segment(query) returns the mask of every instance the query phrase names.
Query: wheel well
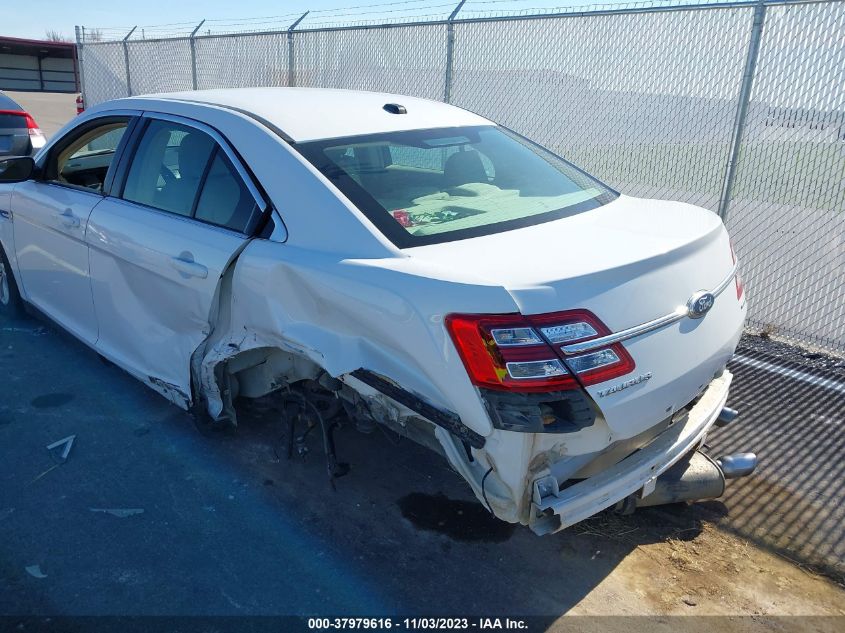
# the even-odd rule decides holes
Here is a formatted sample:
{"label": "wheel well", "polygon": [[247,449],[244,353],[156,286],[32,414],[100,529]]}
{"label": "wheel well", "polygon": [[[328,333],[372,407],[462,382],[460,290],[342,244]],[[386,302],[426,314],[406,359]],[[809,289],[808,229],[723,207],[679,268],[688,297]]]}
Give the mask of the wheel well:
{"label": "wheel well", "polygon": [[314,379],[323,371],[318,365],[303,357],[277,348],[267,347],[251,349],[241,352],[227,359],[226,364],[226,372],[233,381],[233,386],[236,391],[233,397],[258,398],[278,390],[285,386],[303,380]]}

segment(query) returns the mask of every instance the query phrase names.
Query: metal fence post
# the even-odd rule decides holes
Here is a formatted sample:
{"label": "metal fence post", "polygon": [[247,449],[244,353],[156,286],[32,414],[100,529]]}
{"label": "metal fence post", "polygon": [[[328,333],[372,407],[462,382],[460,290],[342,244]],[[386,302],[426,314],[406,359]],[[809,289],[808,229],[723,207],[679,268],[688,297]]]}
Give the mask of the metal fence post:
{"label": "metal fence post", "polygon": [[76,59],[78,71],[79,92],[83,95],[83,104],[84,102],[85,85],[84,76],[83,49],[84,43],[84,27],[75,26],[76,46],[77,44],[76,55]]}
{"label": "metal fence post", "polygon": [[444,98],[444,103],[450,103],[451,99],[452,82],[453,74],[453,61],[455,37],[454,36],[454,20],[467,0],[461,0],[450,15],[447,21],[446,60]]}
{"label": "metal fence post", "polygon": [[135,25],[127,34],[122,41],[126,74],[127,96],[132,96],[131,80],[130,75],[129,53],[128,48],[128,40],[137,28]]}
{"label": "metal fence post", "polygon": [[294,49],[294,30],[311,11],[306,11],[294,22],[290,26],[287,31],[288,55],[287,86],[295,86],[296,79]]}
{"label": "metal fence post", "polygon": [[207,20],[203,19],[195,28],[191,33],[190,38],[191,67],[192,71],[192,90],[198,90],[197,70],[197,66],[195,42],[195,38],[196,34],[205,22]]}
{"label": "metal fence post", "polygon": [[754,9],[752,28],[744,72],[741,84],[728,162],[726,168],[719,202],[718,213],[724,223],[727,222],[728,212],[737,170],[739,154],[742,144],[746,120],[749,107],[765,20],[766,6],[764,0],[760,0]]}

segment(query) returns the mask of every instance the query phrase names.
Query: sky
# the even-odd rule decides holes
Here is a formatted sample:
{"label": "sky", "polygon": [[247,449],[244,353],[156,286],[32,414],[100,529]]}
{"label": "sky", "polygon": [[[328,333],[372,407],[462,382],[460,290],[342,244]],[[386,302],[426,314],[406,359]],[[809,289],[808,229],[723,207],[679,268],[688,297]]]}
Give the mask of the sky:
{"label": "sky", "polygon": [[[75,25],[84,25],[87,29],[100,28],[107,39],[118,39],[118,35],[138,24],[137,36],[143,32],[145,37],[187,34],[202,19],[209,20],[202,30],[273,30],[287,26],[306,10],[313,11],[306,21],[315,27],[318,23],[381,20],[388,18],[438,15],[446,18],[458,0],[235,0],[46,0],[30,0],[26,2],[0,1],[0,35],[38,39],[44,39],[47,30],[57,31],[72,40]],[[538,8],[582,6],[590,4],[623,4],[617,0],[467,0],[463,12],[524,10]]]}

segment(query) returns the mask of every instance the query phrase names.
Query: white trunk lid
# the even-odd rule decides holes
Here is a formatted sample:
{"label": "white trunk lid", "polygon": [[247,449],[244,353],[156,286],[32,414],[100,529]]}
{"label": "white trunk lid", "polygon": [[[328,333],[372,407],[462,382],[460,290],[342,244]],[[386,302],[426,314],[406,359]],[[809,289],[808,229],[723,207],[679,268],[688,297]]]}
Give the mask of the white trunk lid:
{"label": "white trunk lid", "polygon": [[632,373],[587,388],[604,414],[616,440],[634,436],[683,407],[701,391],[730,358],[740,337],[745,312],[732,278],[733,263],[728,237],[718,216],[708,211],[682,203],[636,199],[623,196],[603,207],[560,220],[488,236],[410,249],[406,253],[467,274],[467,278],[504,286],[513,297],[521,313],[528,315],[580,308],[590,310],[614,333],[663,317],[686,305],[691,295],[700,290],[713,291],[731,276],[730,282],[703,319],[684,319],[622,342],[637,364]]}

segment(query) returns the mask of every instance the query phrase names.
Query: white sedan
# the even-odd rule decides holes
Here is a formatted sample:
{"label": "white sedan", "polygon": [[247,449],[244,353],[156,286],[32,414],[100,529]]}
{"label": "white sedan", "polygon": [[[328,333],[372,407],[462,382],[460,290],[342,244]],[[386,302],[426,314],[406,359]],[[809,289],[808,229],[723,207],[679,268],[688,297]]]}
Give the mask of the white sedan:
{"label": "white sedan", "polygon": [[743,328],[746,301],[727,233],[716,214],[686,204],[625,197],[532,141],[473,113],[442,103],[388,94],[312,89],[255,88],[178,93],[116,100],[91,108],[63,129],[35,158],[0,158],[0,307],[11,313],[31,306],[165,397],[213,425],[235,425],[241,399],[275,398],[289,427],[290,448],[303,448],[306,431],[314,426],[323,436],[331,482],[348,469],[336,459],[332,431],[339,420],[350,420],[365,433],[382,424],[442,453],[494,515],[544,533],[558,530],[612,506],[627,512],[642,505],[718,497],[728,478],[749,474],[757,461],[751,452],[712,459],[700,450],[711,426],[731,423],[737,414],[725,406],[732,375],[726,370]]}

